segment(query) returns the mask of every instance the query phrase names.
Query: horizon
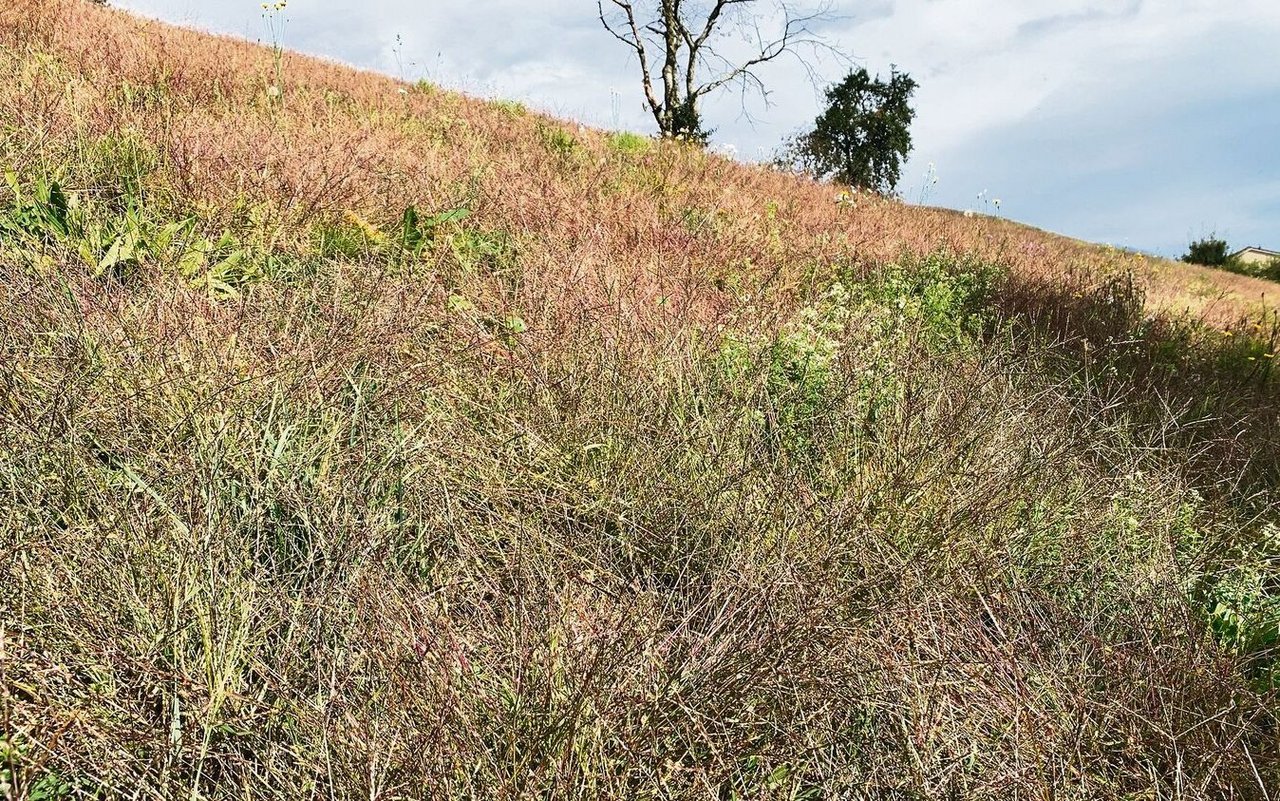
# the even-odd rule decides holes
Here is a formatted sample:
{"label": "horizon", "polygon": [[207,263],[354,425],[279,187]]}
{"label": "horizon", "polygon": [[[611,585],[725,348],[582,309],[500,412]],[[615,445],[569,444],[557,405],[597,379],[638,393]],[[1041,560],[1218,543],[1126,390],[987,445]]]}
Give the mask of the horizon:
{"label": "horizon", "polygon": [[[896,190],[907,203],[990,213],[1068,236],[1169,258],[1181,257],[1190,242],[1213,235],[1226,240],[1232,252],[1250,246],[1280,250],[1280,159],[1271,142],[1280,124],[1280,74],[1272,51],[1280,33],[1280,5],[1250,0],[1222,9],[1202,0],[1116,0],[1015,4],[981,0],[958,0],[941,8],[924,0],[886,0],[857,16],[842,2],[820,28],[827,41],[853,51],[852,64],[886,75],[892,64],[918,80],[912,150]],[[355,12],[332,0],[292,0],[285,12],[284,48],[411,81],[423,79],[469,95],[520,101],[533,109],[599,128],[657,133],[642,106],[637,65],[601,27],[591,3],[553,0],[528,19],[519,38],[475,24],[475,6],[414,10],[402,0],[374,0]],[[823,80],[813,85],[795,60],[778,61],[762,74],[771,93],[770,103],[728,92],[707,99],[704,110],[714,150],[746,162],[766,161],[783,140],[817,116],[821,88],[843,75],[846,66],[818,54],[810,61]],[[119,0],[111,5],[147,17],[265,43],[271,38],[259,2],[200,7],[191,0]],[[517,15],[510,0],[490,0],[485,20]]]}

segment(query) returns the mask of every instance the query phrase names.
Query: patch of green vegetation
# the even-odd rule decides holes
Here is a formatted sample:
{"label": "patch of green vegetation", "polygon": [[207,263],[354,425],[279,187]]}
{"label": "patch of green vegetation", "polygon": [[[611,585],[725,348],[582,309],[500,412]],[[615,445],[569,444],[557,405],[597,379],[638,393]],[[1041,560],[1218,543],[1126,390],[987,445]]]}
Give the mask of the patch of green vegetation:
{"label": "patch of green vegetation", "polygon": [[78,198],[73,201],[56,181],[38,180],[28,188],[22,187],[14,173],[10,172],[5,175],[12,197],[0,218],[0,229],[18,240],[32,240],[46,245],[65,239],[71,235],[74,223],[72,218],[73,206],[78,210]]}
{"label": "patch of green vegetation", "polygon": [[709,233],[714,234],[719,232],[724,227],[725,215],[720,209],[709,210],[693,206],[687,206],[680,212],[679,221],[682,227],[691,234],[697,235]]}
{"label": "patch of green vegetation", "polygon": [[[1214,554],[1210,563],[1213,567],[1198,580],[1194,592],[1206,613],[1211,628],[1218,641],[1233,652],[1250,658],[1252,679],[1267,690],[1280,689],[1280,526],[1272,522],[1265,522],[1255,536],[1249,537],[1230,551]],[[1203,547],[1199,537],[1191,537],[1183,548]]]}
{"label": "patch of green vegetation", "polygon": [[310,228],[311,246],[316,256],[325,259],[338,259],[354,261],[372,253],[371,243],[364,229],[347,219],[341,218],[332,220],[325,219],[316,221]]}
{"label": "patch of green vegetation", "polygon": [[1228,259],[1219,267],[1238,274],[1280,282],[1280,257],[1266,261],[1246,263],[1238,259]]}
{"label": "patch of green vegetation", "polygon": [[796,456],[812,448],[816,424],[823,412],[831,408],[830,397],[836,360],[840,356],[844,331],[853,313],[853,297],[841,283],[834,283],[818,302],[803,309],[795,320],[769,344],[766,353],[768,368],[766,387],[768,406],[762,414],[771,442]]}
{"label": "patch of green vegetation", "polygon": [[147,181],[160,168],[160,157],[143,137],[133,132],[123,132],[84,140],[80,144],[75,155],[62,166],[59,177],[64,185],[77,187],[77,192],[93,196],[97,203],[115,203],[119,207],[136,202],[148,193]]}
{"label": "patch of green vegetation", "polygon": [[471,215],[470,209],[463,207],[448,209],[426,217],[419,214],[414,206],[406,209],[402,217],[399,246],[406,252],[417,256],[437,242],[445,242],[458,267],[464,275],[479,273],[500,277],[509,282],[517,282],[519,275],[519,262],[517,249],[513,240],[505,231],[480,227],[462,225]]}
{"label": "patch of green vegetation", "polygon": [[[295,276],[301,264],[296,256],[279,247],[280,224],[268,218],[263,208],[247,208],[237,228],[209,235],[195,216],[165,221],[144,201],[135,178],[147,170],[141,161],[130,161],[139,167],[132,180],[122,180],[118,194],[101,192],[91,200],[65,190],[61,181],[42,177],[25,184],[13,173],[6,174],[11,199],[0,207],[0,232],[12,243],[9,256],[39,269],[60,254],[73,254],[96,276],[111,275],[122,281],[147,264],[174,272],[217,297],[235,297],[246,287],[267,279]],[[371,257],[395,260],[420,257],[426,250],[444,242],[462,272],[483,272],[514,281],[518,279],[518,261],[514,242],[505,232],[463,227],[471,212],[463,206],[425,215],[410,206],[404,210],[394,234],[389,235],[352,212],[341,218],[320,218],[305,230],[310,256],[331,259],[356,260]]]}
{"label": "patch of green vegetation", "polygon": [[498,100],[492,101],[492,105],[499,111],[512,119],[526,116],[528,112],[526,107],[522,103],[512,100]]}
{"label": "patch of green vegetation", "polygon": [[573,134],[561,126],[541,123],[538,127],[538,135],[544,148],[563,163],[570,163],[578,153],[580,144]]}
{"label": "patch of green vegetation", "polygon": [[[990,303],[1003,269],[989,263],[941,250],[920,258],[906,258],[879,270],[869,279],[857,285],[862,296],[890,312],[882,323],[892,328],[909,325],[918,330],[928,344],[942,348],[964,348],[974,345],[983,330],[993,319]],[[854,274],[842,271],[847,282],[856,280]]]}
{"label": "patch of green vegetation", "polygon": [[[838,408],[847,415],[851,407],[872,426],[899,392],[893,356],[911,341],[923,342],[936,353],[966,352],[978,344],[988,321],[987,294],[999,270],[976,261],[959,260],[943,251],[924,258],[888,265],[868,280],[858,281],[850,274],[826,287],[816,301],[806,306],[772,338],[725,334],[717,358],[718,372],[725,387],[740,386],[758,365],[764,369],[761,403],[748,418],[763,429],[771,446],[797,456],[812,451],[822,417]],[[856,382],[836,381],[840,360],[847,355],[862,365]],[[859,330],[856,336],[848,329],[855,321]]]}
{"label": "patch of green vegetation", "polygon": [[464,274],[480,273],[502,278],[508,287],[513,288],[518,284],[521,277],[519,256],[515,242],[504,230],[469,228],[461,230],[450,236],[449,243],[451,251]]}
{"label": "patch of green vegetation", "polygon": [[620,156],[628,158],[634,158],[642,156],[649,152],[653,145],[653,141],[648,137],[631,132],[622,131],[609,134],[606,141],[611,151]]}
{"label": "patch of green vegetation", "polygon": [[251,214],[257,227],[255,241],[247,241],[227,230],[214,237],[202,233],[194,216],[172,221],[158,218],[146,203],[126,185],[120,198],[84,199],[77,193],[68,193],[59,181],[41,177],[25,185],[12,173],[5,175],[12,197],[0,210],[0,232],[6,233],[14,246],[9,255],[41,270],[58,254],[71,254],[96,276],[110,275],[123,280],[147,263],[175,272],[217,296],[235,296],[240,289],[272,273],[274,257],[262,219]]}
{"label": "patch of green vegetation", "polygon": [[401,223],[401,246],[406,250],[415,254],[419,253],[428,245],[434,241],[441,230],[457,225],[469,217],[471,213],[470,209],[459,207],[439,212],[428,217],[422,217],[412,204],[404,210]]}
{"label": "patch of green vegetation", "polygon": [[21,798],[30,801],[66,801],[73,798],[94,797],[93,788],[87,782],[70,779],[61,772],[46,765],[32,753],[31,745],[20,737],[0,733],[0,799]]}

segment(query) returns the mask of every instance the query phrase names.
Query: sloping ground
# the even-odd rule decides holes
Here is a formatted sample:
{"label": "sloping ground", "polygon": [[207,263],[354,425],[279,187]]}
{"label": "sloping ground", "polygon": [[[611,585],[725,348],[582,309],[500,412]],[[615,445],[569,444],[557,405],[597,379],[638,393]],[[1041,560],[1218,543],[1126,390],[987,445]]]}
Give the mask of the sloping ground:
{"label": "sloping ground", "polygon": [[207,223],[224,224],[252,209],[296,239],[316,220],[349,209],[380,223],[412,203],[432,211],[473,200],[477,221],[529,235],[521,258],[531,270],[573,281],[590,274],[589,291],[615,278],[638,295],[659,291],[672,275],[696,274],[705,280],[771,275],[790,284],[806,269],[854,253],[867,260],[948,248],[998,259],[1020,274],[1097,281],[1099,277],[1131,269],[1162,308],[1207,310],[1217,322],[1234,323],[1275,285],[1213,270],[1142,260],[1002,221],[867,199],[853,208],[835,203],[831,188],[693,153],[667,150],[624,158],[594,131],[562,131],[559,125],[510,105],[490,105],[291,54],[284,56],[285,98],[277,105],[267,94],[274,65],[267,49],[70,3],[23,1],[9,4],[8,39],[48,41],[53,59],[22,64],[3,101],[7,118],[21,121],[26,134],[8,145],[19,171],[62,163],[73,173],[66,180],[91,183],[122,137],[141,146],[160,203],[200,212]]}
{"label": "sloping ground", "polygon": [[286,54],[283,92],[271,92],[272,52],[73,2],[23,0],[0,8],[0,150],[12,174],[0,224],[0,782],[13,797],[726,798],[1267,798],[1280,783],[1274,651],[1280,630],[1274,488],[1280,459],[1268,283],[1132,257],[994,220],[870,199],[836,204],[833,189],[667,144],[563,126],[510,104],[490,104]]}

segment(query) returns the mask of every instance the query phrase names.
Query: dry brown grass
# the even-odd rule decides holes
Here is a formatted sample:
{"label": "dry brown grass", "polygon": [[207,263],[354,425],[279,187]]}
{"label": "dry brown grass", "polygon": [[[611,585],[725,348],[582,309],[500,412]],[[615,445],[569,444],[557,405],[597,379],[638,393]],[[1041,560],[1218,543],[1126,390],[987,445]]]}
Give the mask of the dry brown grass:
{"label": "dry brown grass", "polygon": [[[1261,329],[1265,283],[1126,255],[999,221],[873,199],[837,206],[831,188],[664,143],[633,154],[596,131],[290,54],[281,104],[267,97],[270,51],[67,0],[33,0],[0,8],[0,147],[27,195],[54,177],[85,211],[73,237],[30,222],[22,202],[7,202],[0,254],[0,783],[12,798],[1232,798],[1271,799],[1280,783],[1275,664],[1275,500],[1280,434],[1270,359],[1277,333]],[[244,255],[226,292],[184,264],[183,251],[229,232]],[[150,244],[138,258],[106,268],[89,232],[134,216]],[[411,249],[396,228],[410,204],[424,216],[463,206],[473,214]],[[159,225],[192,217],[191,231],[155,246]]]}
{"label": "dry brown grass", "polygon": [[[555,269],[546,271],[558,279],[569,265],[608,270],[596,279],[649,292],[657,264],[663,274],[691,272],[713,275],[736,269],[754,276],[778,274],[774,282],[795,282],[796,271],[851,255],[870,261],[945,248],[1001,261],[1019,274],[1057,284],[1067,273],[1094,285],[1129,269],[1137,275],[1155,311],[1189,312],[1226,325],[1260,312],[1274,286],[1270,282],[1127,254],[1026,228],[1013,222],[867,198],[854,209],[836,205],[831,187],[667,146],[636,160],[618,159],[596,131],[568,132],[581,144],[565,159],[549,154],[538,131],[561,123],[534,115],[515,116],[502,107],[416,87],[305,56],[287,55],[284,108],[275,108],[265,93],[272,67],[270,48],[190,31],[75,2],[32,2],[18,16],[49,21],[34,25],[56,64],[41,70],[26,62],[25,91],[7,93],[5,111],[41,133],[42,153],[72,152],[83,137],[131,130],[157,149],[166,185],[180,187],[182,202],[213,211],[263,203],[294,231],[316,218],[353,210],[378,218],[412,203],[430,208],[449,203],[465,188],[476,196],[484,220],[523,231],[531,241],[527,257]],[[698,235],[672,223],[688,210],[723,221],[711,235]]]}

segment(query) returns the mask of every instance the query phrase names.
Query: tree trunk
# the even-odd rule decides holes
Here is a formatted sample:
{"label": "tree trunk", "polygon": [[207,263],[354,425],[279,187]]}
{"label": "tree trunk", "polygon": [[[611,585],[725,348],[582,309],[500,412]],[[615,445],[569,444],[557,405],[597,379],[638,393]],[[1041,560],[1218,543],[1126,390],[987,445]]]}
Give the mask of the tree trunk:
{"label": "tree trunk", "polygon": [[681,44],[680,0],[662,0],[662,29],[664,40],[665,57],[662,72],[664,95],[660,133],[664,136],[671,136],[675,134],[677,110],[680,106],[678,74],[680,65],[679,61]]}

